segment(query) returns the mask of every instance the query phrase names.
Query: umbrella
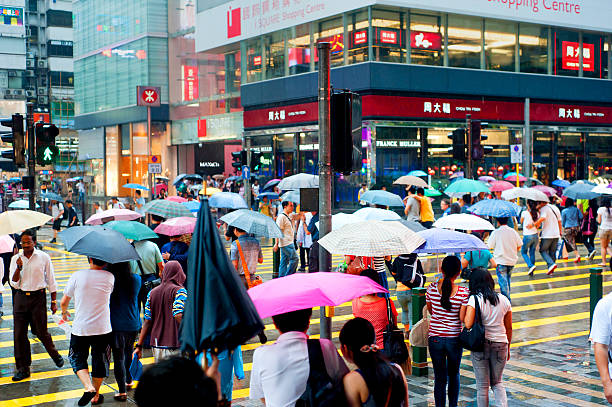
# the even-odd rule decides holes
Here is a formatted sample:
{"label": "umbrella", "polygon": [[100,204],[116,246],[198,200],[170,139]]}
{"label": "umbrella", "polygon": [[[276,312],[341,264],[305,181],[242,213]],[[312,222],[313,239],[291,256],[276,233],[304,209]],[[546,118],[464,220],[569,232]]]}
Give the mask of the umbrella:
{"label": "umbrella", "polygon": [[148,191],[149,189],[149,188],[143,185],[135,183],[128,183],[121,186],[124,188],[134,189],[139,190],[143,190]]}
{"label": "umbrella", "polygon": [[492,183],[493,182],[497,179],[491,176],[481,176],[477,179],[480,181],[488,183]]}
{"label": "umbrella", "polygon": [[279,184],[281,180],[279,179],[272,179],[266,183],[262,189],[263,192],[268,191],[273,191],[274,187],[278,185],[278,182]]}
{"label": "umbrella", "polygon": [[297,273],[283,278],[275,279],[259,285],[248,290],[249,295],[253,301],[261,318],[265,318],[284,313],[320,306],[336,306],[363,295],[375,293],[387,293],[387,290],[369,278],[355,275],[333,272],[318,272],[314,273]]}
{"label": "umbrella", "polygon": [[216,174],[211,177],[216,180],[220,180],[224,179],[224,175],[220,174]]}
{"label": "umbrella", "polygon": [[51,192],[46,192],[48,193],[43,193],[42,192],[41,197],[44,201],[44,199],[51,201],[63,202],[64,200],[59,194]]}
{"label": "umbrella", "polygon": [[6,253],[13,252],[13,247],[14,249],[15,242],[11,236],[9,235],[4,235],[0,236],[0,253]]}
{"label": "umbrella", "polygon": [[363,220],[398,220],[402,218],[396,213],[392,211],[379,208],[373,208],[368,207],[357,210],[352,214],[356,216]]}
{"label": "umbrella", "polygon": [[393,222],[398,222],[405,226],[414,232],[417,232],[422,231],[428,229],[418,222],[404,219],[400,219],[398,220],[388,220],[386,221]]}
{"label": "umbrella", "polygon": [[[348,224],[355,223],[364,221],[363,219],[354,214],[340,213],[332,215],[332,230],[337,230]],[[320,222],[316,222],[315,225],[318,229]]]}
{"label": "umbrella", "polygon": [[514,185],[507,181],[494,181],[489,185],[491,192],[502,192],[506,190],[514,188]]}
{"label": "umbrella", "polygon": [[187,175],[188,174],[179,174],[173,181],[173,185],[178,186],[176,185],[180,184]]}
{"label": "umbrella", "polygon": [[204,178],[200,175],[196,174],[189,174],[184,177],[184,179],[198,181],[202,181],[203,179]]}
{"label": "umbrella", "polygon": [[400,177],[393,182],[393,184],[399,185],[403,185],[420,187],[427,188],[429,187],[427,183],[423,180],[422,179],[412,175],[406,175]]}
{"label": "umbrella", "polygon": [[360,200],[371,204],[388,206],[392,206],[405,207],[404,203],[399,195],[387,191],[381,190],[369,190],[362,194]]}
{"label": "umbrella", "polygon": [[319,244],[331,253],[338,254],[374,257],[403,254],[412,252],[424,242],[417,234],[398,222],[373,221],[371,220],[346,225],[337,230],[333,230],[329,233],[319,240]]}
{"label": "umbrella", "polygon": [[138,241],[148,239],[152,239],[160,237],[148,227],[142,223],[133,221],[118,220],[120,221],[111,221],[104,224],[104,227],[112,229],[120,233],[127,239]]}
{"label": "umbrella", "polygon": [[257,197],[258,200],[262,200],[265,197],[269,198],[267,199],[270,200],[274,200],[279,198],[279,194],[272,192],[261,192]]}
{"label": "umbrella", "polygon": [[521,209],[519,206],[512,202],[498,199],[486,199],[478,202],[467,209],[475,215],[483,216],[504,217],[514,217],[519,216]]}
{"label": "umbrella", "polygon": [[433,223],[433,226],[437,228],[463,230],[495,230],[494,226],[489,221],[474,215],[461,213],[463,214],[452,214],[440,218]]}
{"label": "umbrella", "polygon": [[190,190],[194,190],[199,191],[203,188],[203,184],[196,184],[192,185],[189,185],[188,189]]}
{"label": "umbrella", "polygon": [[183,202],[182,205],[183,205],[192,212],[198,212],[200,207],[200,202],[195,200],[191,201]]}
{"label": "umbrella", "polygon": [[531,184],[538,185],[543,185],[542,181],[540,181],[540,180],[536,178],[530,177],[529,180],[533,183]]}
{"label": "umbrella", "polygon": [[181,350],[192,353],[215,348],[219,351],[235,348],[264,330],[264,325],[259,316],[238,275],[230,262],[216,225],[211,214],[208,199],[203,199],[190,248],[188,262],[190,271],[187,275],[186,287],[189,293],[181,326],[180,335]]}
{"label": "umbrella", "polygon": [[166,198],[165,198],[166,200],[178,203],[183,203],[188,201],[187,199],[179,196],[173,195],[174,196],[169,196]]}
{"label": "umbrella", "polygon": [[576,180],[571,183],[571,185],[574,185],[578,183],[587,184],[592,186],[596,186],[597,184],[594,182],[593,182],[583,179],[579,180]]}
{"label": "umbrella", "polygon": [[7,181],[12,182],[20,182],[21,180],[21,178],[19,177],[12,177]]}
{"label": "umbrella", "polygon": [[593,199],[598,197],[602,195],[592,191],[594,186],[589,184],[578,181],[578,182],[564,189],[563,194],[565,196],[574,199],[574,200],[579,199]]}
{"label": "umbrella", "polygon": [[538,190],[542,192],[548,197],[550,197],[556,195],[557,191],[553,188],[548,186],[542,185],[536,185],[531,187],[531,188]]}
{"label": "umbrella", "polygon": [[549,198],[547,197],[545,193],[537,189],[529,188],[519,188],[515,187],[513,188],[502,192],[502,198],[506,200],[513,200],[519,198],[529,199],[530,200],[544,202],[549,202]]}
{"label": "umbrella", "polygon": [[177,217],[169,219],[161,223],[155,228],[155,232],[161,234],[169,236],[179,236],[185,234],[189,234],[193,233],[196,223],[197,219],[192,216],[188,217]]}
{"label": "umbrella", "polygon": [[427,197],[436,197],[441,195],[443,194],[439,191],[433,188],[427,188],[425,189],[424,190],[424,195]]}
{"label": "umbrella", "polygon": [[[27,200],[22,199],[14,201],[8,205],[9,208],[14,209],[29,209],[29,201]],[[35,203],[36,208],[40,208],[40,205],[36,204]]]}
{"label": "umbrella", "polygon": [[304,188],[315,188],[319,187],[319,179],[318,175],[307,174],[303,173],[299,173],[282,179],[277,185],[278,188],[283,191],[288,190],[294,190]]}
{"label": "umbrella", "polygon": [[298,190],[291,190],[281,195],[281,202],[290,201],[290,202],[294,202],[296,204],[300,204],[300,191]]}
{"label": "umbrella", "polygon": [[[517,174],[516,172],[509,172],[503,176],[504,180],[506,180],[512,182],[516,182],[516,178]],[[527,180],[527,179],[524,175],[519,173],[518,176],[519,182],[523,182]]]}
{"label": "umbrella", "polygon": [[158,199],[146,203],[143,207],[144,212],[153,214],[167,219],[176,217],[187,216],[192,216],[191,212],[183,205],[176,202],[165,200]]}
{"label": "umbrella", "polygon": [[211,196],[216,194],[222,192],[222,190],[217,188],[212,187],[208,187],[205,189],[201,189],[199,193],[200,195]]}
{"label": "umbrella", "polygon": [[268,238],[283,238],[283,233],[273,219],[263,214],[246,209],[240,209],[227,214],[219,219],[231,226],[241,229],[250,234]]}
{"label": "umbrella", "polygon": [[605,194],[609,195],[612,194],[612,184],[609,185],[599,185],[590,190],[592,191],[591,192],[599,194]]}
{"label": "umbrella", "polygon": [[230,192],[221,192],[216,194],[209,198],[209,202],[210,206],[214,208],[218,208],[237,209],[248,208],[248,207],[245,201],[239,194]]}
{"label": "umbrella", "polygon": [[463,171],[459,171],[454,173],[449,177],[449,179],[453,179],[458,178],[456,179],[462,178],[466,177],[465,176]]}
{"label": "umbrella", "polygon": [[411,171],[407,174],[408,176],[423,177],[428,176],[428,174],[421,170],[415,170]]}
{"label": "umbrella", "polygon": [[490,193],[490,189],[482,182],[471,179],[459,179],[448,186],[444,191],[444,193],[450,196],[454,194],[455,195],[461,195],[471,193],[477,194],[481,192]]}
{"label": "umbrella", "polygon": [[110,209],[93,215],[88,218],[85,224],[92,225],[100,225],[106,222],[117,220],[135,220],[141,218],[143,215],[134,211],[126,209]]}
{"label": "umbrella", "polygon": [[95,225],[97,226],[76,226],[66,229],[59,234],[67,250],[71,252],[94,258],[110,263],[115,263],[124,262],[132,260],[140,260],[140,257],[134,248],[121,233],[103,226]]}
{"label": "umbrella", "polygon": [[229,177],[228,177],[226,181],[233,181],[242,180],[242,177],[240,176],[231,176]]}
{"label": "umbrella", "polygon": [[18,211],[6,211],[0,214],[0,235],[19,233],[27,229],[38,227],[43,225],[52,219],[52,217],[42,213],[25,209]]}
{"label": "umbrella", "polygon": [[553,187],[554,186],[556,186],[560,188],[565,188],[570,186],[571,185],[570,182],[562,179],[557,179],[552,182]]}
{"label": "umbrella", "polygon": [[473,235],[445,229],[433,228],[416,233],[421,237],[425,239],[425,244],[413,251],[416,253],[436,253],[463,252],[475,250],[489,250],[485,243],[477,237]]}

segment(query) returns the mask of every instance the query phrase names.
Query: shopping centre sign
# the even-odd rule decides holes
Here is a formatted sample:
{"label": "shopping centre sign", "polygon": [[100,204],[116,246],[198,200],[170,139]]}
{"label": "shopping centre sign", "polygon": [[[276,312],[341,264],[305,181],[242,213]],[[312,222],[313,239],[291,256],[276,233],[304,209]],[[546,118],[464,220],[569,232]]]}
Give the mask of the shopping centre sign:
{"label": "shopping centre sign", "polygon": [[612,32],[612,1],[608,0],[433,0],[429,1],[415,0],[234,0],[221,5],[198,13],[196,23],[196,51],[201,52],[249,38],[329,17],[371,5],[387,5],[471,15],[517,21]]}

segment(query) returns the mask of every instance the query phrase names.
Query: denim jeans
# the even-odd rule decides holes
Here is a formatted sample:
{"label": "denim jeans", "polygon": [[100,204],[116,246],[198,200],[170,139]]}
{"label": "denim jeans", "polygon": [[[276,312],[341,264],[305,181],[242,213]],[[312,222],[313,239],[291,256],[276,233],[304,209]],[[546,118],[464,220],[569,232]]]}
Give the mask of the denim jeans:
{"label": "denim jeans", "polygon": [[523,245],[521,249],[521,253],[529,269],[535,265],[535,251],[538,241],[538,237],[537,233],[532,235],[525,235],[523,238]]}
{"label": "denim jeans", "polygon": [[556,253],[557,245],[559,238],[542,238],[540,241],[540,254],[547,264],[548,268],[555,264],[556,258]]}
{"label": "denim jeans", "polygon": [[500,265],[499,263],[496,268],[496,273],[498,277],[498,285],[499,283],[501,293],[504,295],[510,300],[510,296],[511,286],[510,288],[511,280],[511,273],[514,266]]}
{"label": "denim jeans", "polygon": [[293,244],[291,244],[280,248],[279,276],[279,277],[283,277],[295,273],[297,269],[299,260],[297,253]]}
{"label": "denim jeans", "polygon": [[507,360],[508,347],[507,343],[485,341],[485,346],[483,352],[472,352],[471,357],[476,380],[477,394],[477,407],[489,407],[489,387],[493,390],[495,397],[497,407],[508,407],[506,392],[502,380],[503,371]]}
{"label": "denim jeans", "polygon": [[438,337],[434,336],[428,338],[429,351],[434,371],[434,398],[436,407],[446,407],[446,400],[447,382],[448,384],[448,391],[449,407],[457,407],[460,382],[459,378],[459,374],[462,352],[458,337]]}
{"label": "denim jeans", "polygon": [[589,254],[595,250],[595,246],[594,242],[596,234],[593,234],[589,235],[583,235],[583,243]]}
{"label": "denim jeans", "polygon": [[403,291],[396,291],[397,299],[402,309],[401,320],[402,324],[403,324],[406,331],[410,330],[412,326],[412,310],[411,306],[412,292],[411,290],[407,290]]}

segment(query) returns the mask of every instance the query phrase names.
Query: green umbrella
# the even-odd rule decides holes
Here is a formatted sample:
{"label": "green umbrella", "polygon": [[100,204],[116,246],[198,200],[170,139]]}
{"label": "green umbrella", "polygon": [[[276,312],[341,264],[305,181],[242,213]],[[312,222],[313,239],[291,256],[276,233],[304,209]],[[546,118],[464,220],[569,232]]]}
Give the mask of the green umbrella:
{"label": "green umbrella", "polygon": [[450,196],[459,196],[465,194],[477,194],[481,192],[490,193],[490,189],[482,182],[476,180],[468,179],[460,179],[451,183],[444,191],[444,193]]}
{"label": "green umbrella", "polygon": [[159,236],[148,227],[142,223],[134,221],[127,221],[122,220],[118,221],[113,221],[109,222],[104,225],[106,227],[114,230],[120,233],[127,239],[138,241],[147,239],[158,238]]}
{"label": "green umbrella", "polygon": [[193,215],[188,208],[181,204],[168,200],[157,199],[146,203],[143,207],[145,213],[150,213],[167,219],[171,218],[180,217],[192,217]]}
{"label": "green umbrella", "polygon": [[436,197],[441,195],[443,194],[439,191],[433,188],[428,188],[424,190],[424,195],[428,197]]}

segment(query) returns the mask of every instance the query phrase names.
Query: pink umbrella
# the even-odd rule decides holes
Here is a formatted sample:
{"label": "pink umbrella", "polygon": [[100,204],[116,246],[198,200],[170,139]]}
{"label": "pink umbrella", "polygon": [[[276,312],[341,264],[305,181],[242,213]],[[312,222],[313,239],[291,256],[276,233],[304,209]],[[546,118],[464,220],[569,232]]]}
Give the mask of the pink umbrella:
{"label": "pink umbrella", "polygon": [[[505,180],[511,182],[516,182],[516,175],[512,175],[505,177]],[[527,178],[521,175],[519,175],[519,182],[524,182],[528,179]]]}
{"label": "pink umbrella", "polygon": [[163,222],[153,230],[157,233],[170,236],[176,236],[193,233],[197,220],[197,218],[193,217],[175,217],[177,218],[172,218]]}
{"label": "pink umbrella", "polygon": [[537,186],[533,186],[530,188],[536,189],[542,192],[547,196],[550,197],[556,195],[557,191],[553,188],[545,185],[535,185]]}
{"label": "pink umbrella", "polygon": [[178,196],[169,196],[165,199],[173,202],[180,203],[187,202],[188,200],[182,197]]}
{"label": "pink umbrella", "polygon": [[142,217],[143,215],[131,210],[125,209],[110,209],[93,215],[87,219],[86,224],[91,225],[100,225],[110,221],[117,220],[136,220]]}
{"label": "pink umbrella", "polygon": [[502,192],[506,190],[511,189],[515,186],[510,183],[510,182],[499,180],[501,181],[495,181],[490,184],[490,188],[491,192]]}
{"label": "pink umbrella", "polygon": [[340,305],[354,298],[372,293],[387,292],[387,290],[367,277],[334,272],[318,272],[316,273],[299,273],[269,281],[249,289],[248,292],[261,318],[265,318],[284,313],[319,306],[331,306]]}
{"label": "pink umbrella", "polygon": [[8,235],[4,235],[0,236],[0,253],[3,253],[12,252],[15,244],[15,241]]}

